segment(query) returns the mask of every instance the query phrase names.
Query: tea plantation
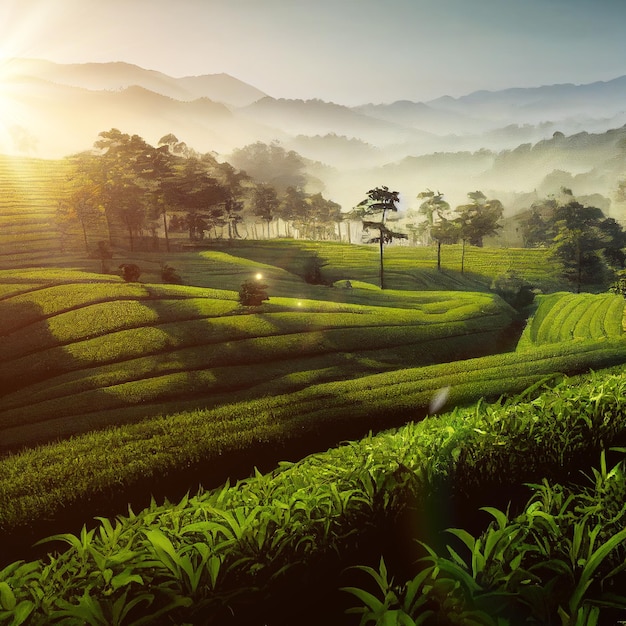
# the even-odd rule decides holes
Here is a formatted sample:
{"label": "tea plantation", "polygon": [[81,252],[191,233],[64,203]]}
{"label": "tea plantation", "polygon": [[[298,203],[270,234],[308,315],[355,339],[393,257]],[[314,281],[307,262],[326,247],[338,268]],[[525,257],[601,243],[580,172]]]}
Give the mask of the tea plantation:
{"label": "tea plantation", "polygon": [[[126,282],[116,273],[102,273],[99,259],[86,258],[74,234],[60,230],[54,218],[63,162],[0,160],[2,247],[0,269],[0,624],[184,625],[393,624],[581,624],[614,624],[625,619],[626,496],[621,447],[626,445],[624,299],[613,294],[568,293],[544,250],[468,249],[460,273],[461,246],[444,246],[442,273],[435,270],[435,249],[388,246],[385,259],[388,290],[376,288],[378,253],[373,246],[291,240],[216,242],[198,250],[132,253],[116,248],[112,265],[135,263],[141,267],[140,281]],[[544,292],[526,312],[515,311],[489,288],[495,278],[512,272]],[[238,286],[259,272],[268,286],[269,300],[252,308],[239,303]],[[323,284],[310,285],[303,279],[312,258],[322,267]],[[161,273],[165,262],[175,267],[184,284],[168,284]]]}

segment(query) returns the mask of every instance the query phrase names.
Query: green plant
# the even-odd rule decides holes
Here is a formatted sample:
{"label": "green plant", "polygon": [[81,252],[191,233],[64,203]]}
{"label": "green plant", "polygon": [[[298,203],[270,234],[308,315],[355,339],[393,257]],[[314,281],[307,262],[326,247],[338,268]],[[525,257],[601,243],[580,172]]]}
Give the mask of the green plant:
{"label": "green plant", "polygon": [[128,282],[137,282],[141,274],[141,270],[137,264],[131,263],[124,263],[119,265],[119,269],[121,270],[121,274],[124,280]]}
{"label": "green plant", "polygon": [[257,280],[246,280],[241,286],[239,292],[239,301],[244,306],[260,306],[265,301],[269,300],[267,293],[267,285],[261,283]]}
{"label": "green plant", "polygon": [[[482,507],[495,518],[480,536],[474,537],[464,529],[449,529],[449,533],[459,542],[466,557],[456,545],[447,544],[447,555],[443,556],[421,541],[428,554],[421,559],[420,572],[404,585],[393,585],[382,558],[378,573],[369,568],[361,568],[373,577],[379,588],[378,597],[360,588],[345,588],[360,600],[363,605],[350,610],[362,615],[362,623],[408,623],[418,617],[426,623],[467,624],[532,624],[571,626],[596,626],[604,609],[626,611],[624,551],[626,547],[626,531],[623,527],[623,518],[626,513],[626,492],[623,461],[608,471],[603,451],[600,460],[600,468],[586,484],[564,486],[544,481],[533,486],[534,493],[521,513],[513,519],[494,507]],[[413,604],[416,594],[420,603]]]}

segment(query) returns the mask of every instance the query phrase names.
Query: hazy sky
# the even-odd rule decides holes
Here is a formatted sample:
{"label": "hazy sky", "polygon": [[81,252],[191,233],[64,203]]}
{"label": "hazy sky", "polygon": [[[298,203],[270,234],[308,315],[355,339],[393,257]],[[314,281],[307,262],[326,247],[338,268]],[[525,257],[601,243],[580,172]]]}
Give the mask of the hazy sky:
{"label": "hazy sky", "polygon": [[626,0],[0,0],[0,59],[13,56],[41,58],[59,62],[124,61],[177,76],[226,72],[278,98],[319,98],[343,104],[390,102],[400,99],[427,100],[443,95],[459,96],[477,90],[561,83],[586,83],[626,75]]}

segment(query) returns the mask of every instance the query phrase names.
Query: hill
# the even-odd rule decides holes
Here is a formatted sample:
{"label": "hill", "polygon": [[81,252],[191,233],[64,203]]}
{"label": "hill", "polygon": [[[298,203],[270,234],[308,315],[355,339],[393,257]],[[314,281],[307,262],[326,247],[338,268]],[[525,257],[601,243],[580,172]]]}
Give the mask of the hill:
{"label": "hill", "polygon": [[0,156],[0,267],[14,267],[22,264],[45,263],[50,257],[61,253],[63,240],[62,235],[56,220],[56,213],[62,185],[69,170],[67,163],[61,160],[22,159]]}
{"label": "hill", "polygon": [[458,292],[407,293],[390,291],[387,300],[367,298],[368,304],[274,297],[257,309],[240,306],[235,292],[192,287],[126,283],[118,277],[59,270],[0,271],[2,354],[0,358],[0,375],[2,447],[22,445],[148,417],[204,407],[276,393],[287,393],[317,383],[354,378],[371,373],[462,358],[495,350],[514,317],[513,311],[494,295]]}
{"label": "hill", "polygon": [[234,106],[244,106],[266,96],[264,92],[233,77],[223,73],[219,74],[175,78],[157,71],[145,69],[132,64],[120,62],[98,63],[64,64],[35,59],[14,59],[6,65],[8,75],[33,77],[57,84],[86,89],[92,91],[118,91],[128,87],[137,86],[172,99],[187,101],[203,98]]}

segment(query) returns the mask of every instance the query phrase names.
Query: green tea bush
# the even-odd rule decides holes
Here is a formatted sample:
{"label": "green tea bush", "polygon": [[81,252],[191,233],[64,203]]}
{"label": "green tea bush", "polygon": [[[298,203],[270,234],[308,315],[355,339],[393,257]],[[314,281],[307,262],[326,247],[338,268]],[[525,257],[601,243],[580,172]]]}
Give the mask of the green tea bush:
{"label": "green tea bush", "polygon": [[431,624],[449,623],[496,624],[583,624],[614,623],[626,614],[625,574],[626,538],[624,519],[626,512],[626,485],[623,462],[608,471],[603,451],[599,469],[594,468],[591,483],[563,485],[546,480],[532,486],[534,493],[520,514],[510,519],[507,513],[492,507],[482,508],[495,518],[478,538],[459,528],[448,529],[451,539],[444,556],[424,543],[427,554],[420,562],[422,566],[415,577],[403,584],[394,584],[389,577],[383,557],[377,571],[370,567],[361,567],[377,582],[379,598],[360,588],[351,587],[344,589],[361,600],[362,605],[348,611],[361,615],[364,621]]}
{"label": "green tea bush", "polygon": [[613,294],[602,294],[598,295],[588,294],[557,293],[541,297],[537,310],[528,322],[518,343],[518,350],[524,350],[545,344],[577,340],[615,338],[623,335],[624,299]]}
{"label": "green tea bush", "polygon": [[[582,371],[590,367],[601,368],[626,360],[626,346],[620,341],[594,343],[548,346],[531,355],[513,353],[362,377],[354,380],[307,385],[299,391],[252,400],[207,410],[168,415],[99,432],[95,432],[33,450],[27,450],[0,460],[0,526],[12,528],[44,516],[50,517],[61,511],[98,498],[112,490],[128,489],[146,479],[158,482],[158,476],[174,475],[190,465],[201,462],[218,471],[222,455],[236,455],[260,442],[285,450],[299,442],[349,438],[359,436],[371,428],[380,429],[421,417],[427,413],[432,399],[441,388],[449,388],[447,406],[468,404],[482,397],[497,397],[505,393],[514,394],[559,372]],[[88,430],[110,423],[111,416],[104,413],[99,424],[97,414],[82,418],[81,424]],[[19,420],[3,433],[8,441],[20,427]],[[59,434],[61,420],[50,420],[51,433]],[[76,429],[76,418],[70,416],[67,427]],[[518,435],[523,445],[526,426],[521,426]],[[520,452],[522,464],[529,462],[522,446]],[[541,454],[530,457],[541,467]],[[511,419],[511,427],[526,422]],[[553,445],[558,448],[563,442],[557,439]],[[475,443],[480,447],[484,441],[480,437]],[[514,472],[515,466],[510,464],[507,471]],[[475,475],[474,469],[468,467],[469,475]],[[494,463],[504,462],[496,455]],[[34,436],[30,428],[25,436]]]}
{"label": "green tea bush", "polygon": [[[626,420],[622,399],[626,390],[626,378],[596,374],[574,382],[567,380],[529,401],[494,405],[483,404],[368,437],[281,467],[266,476],[258,473],[244,481],[184,499],[178,504],[156,505],[114,520],[101,519],[99,527],[75,535],[65,534],[52,538],[67,544],[67,550],[32,563],[13,562],[0,571],[0,619],[7,623],[49,624],[77,622],[108,623],[226,623],[227,614],[243,620],[281,588],[287,578],[312,567],[324,569],[332,554],[369,543],[367,536],[382,521],[410,506],[419,508],[443,490],[468,488],[476,483],[483,500],[489,497],[483,485],[496,481],[503,485],[534,477],[537,456],[544,459],[544,467],[558,473],[587,453],[598,454],[598,444],[609,445],[625,432]],[[594,482],[599,487],[576,500],[567,496],[558,501],[550,490],[533,503],[510,525],[506,514],[492,510],[497,523],[480,542],[459,531],[455,533],[475,554],[468,562],[456,551],[446,560],[431,551],[429,558],[433,567],[406,588],[413,594],[406,607],[414,606],[415,592],[428,584],[427,601],[440,602],[439,592],[466,605],[447,604],[442,610],[483,611],[465,615],[466,619],[488,614],[485,604],[501,593],[519,592],[525,605],[567,582],[572,594],[562,608],[565,616],[578,618],[598,603],[589,584],[618,574],[607,558],[625,537],[617,516],[623,508],[615,498],[624,493],[622,474],[601,469]],[[523,594],[525,579],[539,585],[541,565],[560,579],[533,594]],[[533,549],[512,550],[524,518],[533,523],[523,537]],[[507,450],[519,463],[513,475],[502,451]],[[546,529],[557,531],[546,544],[541,533]],[[575,573],[571,578],[559,559]],[[472,593],[457,597],[462,588]]]}

